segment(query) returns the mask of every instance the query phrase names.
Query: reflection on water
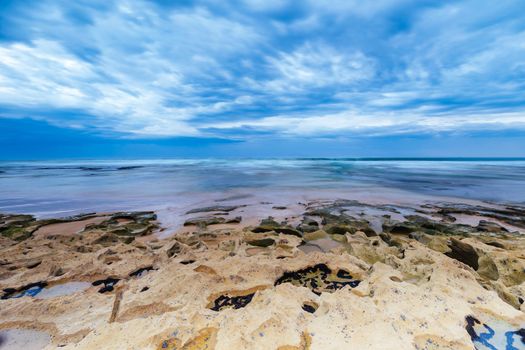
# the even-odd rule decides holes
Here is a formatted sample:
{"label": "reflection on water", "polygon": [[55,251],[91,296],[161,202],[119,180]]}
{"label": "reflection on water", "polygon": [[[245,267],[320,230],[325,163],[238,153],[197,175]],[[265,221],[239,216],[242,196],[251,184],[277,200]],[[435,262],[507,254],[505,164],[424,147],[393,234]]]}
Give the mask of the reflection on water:
{"label": "reflection on water", "polygon": [[271,159],[267,160],[178,160],[88,161],[6,162],[0,163],[0,212],[23,212],[49,216],[81,211],[115,210],[172,205],[189,202],[200,194],[223,192],[230,195],[232,191],[259,192],[276,192],[290,190],[309,192],[327,190],[369,190],[372,194],[375,188],[389,188],[423,194],[509,202],[525,202],[525,161],[423,161],[389,160],[364,161],[358,160],[309,159],[281,160]]}

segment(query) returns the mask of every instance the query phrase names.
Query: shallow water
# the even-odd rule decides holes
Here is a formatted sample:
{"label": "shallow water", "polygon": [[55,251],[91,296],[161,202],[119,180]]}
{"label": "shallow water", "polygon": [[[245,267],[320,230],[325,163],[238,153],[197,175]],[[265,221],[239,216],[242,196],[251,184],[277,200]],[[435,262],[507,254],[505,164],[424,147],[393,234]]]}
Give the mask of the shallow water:
{"label": "shallow water", "polygon": [[5,350],[40,350],[47,346],[50,342],[51,338],[48,334],[43,332],[31,330],[17,329],[7,329],[3,330],[0,330],[0,349]]}
{"label": "shallow water", "polygon": [[363,196],[375,197],[386,192],[420,195],[427,197],[444,196],[504,202],[525,203],[525,160],[503,161],[434,161],[380,160],[372,161],[327,159],[263,160],[141,160],[6,162],[0,163],[0,212],[32,213],[42,217],[71,215],[79,212],[171,207],[188,207],[211,200],[242,201],[257,199],[287,204],[286,194],[329,193],[359,193]]}
{"label": "shallow water", "polygon": [[46,288],[45,288],[39,293],[35,295],[35,299],[48,299],[62,296],[69,295],[82,291],[90,287],[92,283],[84,282],[68,282],[65,283]]}

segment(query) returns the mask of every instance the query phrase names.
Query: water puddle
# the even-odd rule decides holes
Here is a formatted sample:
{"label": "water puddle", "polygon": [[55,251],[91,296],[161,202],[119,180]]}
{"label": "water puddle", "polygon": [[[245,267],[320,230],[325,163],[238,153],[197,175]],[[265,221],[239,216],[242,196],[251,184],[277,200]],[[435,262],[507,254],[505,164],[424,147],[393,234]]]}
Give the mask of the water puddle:
{"label": "water puddle", "polygon": [[50,335],[44,332],[37,331],[33,330],[17,329],[6,329],[4,330],[0,330],[0,349],[4,350],[40,350],[44,348],[49,344],[51,339]]}
{"label": "water puddle", "polygon": [[517,329],[509,324],[501,320],[492,319],[486,324],[472,316],[467,316],[466,319],[467,324],[466,329],[471,338],[476,350],[498,350],[502,349],[507,350],[525,350],[525,329],[521,328]]}
{"label": "water puddle", "polygon": [[25,297],[33,297],[36,299],[48,299],[61,296],[68,295],[90,288],[91,284],[87,282],[67,282],[49,287],[46,282],[35,282],[37,283],[32,283],[19,288],[10,288],[4,289],[4,293],[0,299],[11,299]]}
{"label": "water puddle", "polygon": [[34,296],[37,299],[48,299],[68,295],[70,295],[87,289],[92,285],[88,282],[69,282],[53,286],[48,288],[44,288],[41,292]]}

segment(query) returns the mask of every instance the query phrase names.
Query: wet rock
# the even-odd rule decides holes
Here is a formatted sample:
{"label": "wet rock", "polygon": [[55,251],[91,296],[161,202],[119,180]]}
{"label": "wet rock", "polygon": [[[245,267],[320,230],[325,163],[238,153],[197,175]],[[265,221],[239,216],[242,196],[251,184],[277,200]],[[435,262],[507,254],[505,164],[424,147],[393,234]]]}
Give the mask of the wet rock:
{"label": "wet rock", "polygon": [[391,225],[386,223],[384,224],[383,225],[383,231],[393,234],[396,234],[407,235],[411,233],[417,231],[418,227],[414,225],[401,223],[391,224]]}
{"label": "wet rock", "polygon": [[313,225],[311,220],[308,224],[303,222],[296,227],[297,230],[304,233],[314,232],[318,230],[319,230],[319,226],[317,222],[315,221],[313,221],[314,224]]}
{"label": "wet rock", "polygon": [[258,226],[251,230],[252,232],[257,233],[268,232],[273,231],[277,228],[281,227],[281,225],[272,218],[274,217],[268,217],[268,218],[261,220],[260,224]]}
{"label": "wet rock", "polygon": [[222,217],[212,216],[208,216],[204,217],[200,217],[194,218],[189,219],[184,222],[184,226],[192,226],[205,227],[210,225],[221,224],[225,223],[226,219]]}
{"label": "wet rock", "polygon": [[518,206],[514,206],[508,205],[504,208],[499,208],[487,207],[479,205],[474,205],[459,203],[442,203],[436,206],[438,214],[446,215],[461,214],[465,215],[490,217],[504,223],[522,228],[525,228],[525,208]]}
{"label": "wet rock", "polygon": [[262,239],[256,239],[247,241],[247,244],[254,246],[261,247],[268,247],[274,244],[276,244],[275,243],[274,239],[270,238],[266,238]]}
{"label": "wet rock", "polygon": [[277,210],[285,210],[288,208],[285,206],[273,206],[272,209]]}
{"label": "wet rock", "polygon": [[135,212],[119,212],[112,214],[111,218],[112,220],[125,219],[131,220],[136,222],[153,221],[157,219],[157,215],[152,211],[139,211]]}
{"label": "wet rock", "polygon": [[[119,212],[114,214],[108,219],[100,223],[87,225],[84,229],[83,233],[87,233],[93,231],[100,231],[119,236],[130,236],[134,237],[139,236],[145,236],[150,234],[159,227],[156,222],[157,217],[154,212],[146,211],[140,211],[138,212]],[[132,242],[128,238],[127,242]]]}
{"label": "wet rock", "polygon": [[358,230],[348,225],[336,224],[328,224],[323,227],[323,228],[328,234],[335,235],[344,235],[347,233],[353,234],[354,233]]}
{"label": "wet rock", "polygon": [[355,234],[356,232],[361,231],[365,233],[368,237],[377,236],[376,232],[369,227],[369,223],[367,221],[355,220],[351,220],[344,224],[334,223],[325,225],[323,228],[327,233],[335,235],[344,235],[347,233],[351,234]]}
{"label": "wet rock", "polygon": [[448,246],[450,250],[444,254],[450,257],[457,260],[471,267],[475,270],[478,270],[479,266],[478,261],[479,256],[475,250],[472,246],[457,239],[451,238],[448,242]]}
{"label": "wet rock", "polygon": [[323,230],[315,230],[317,231],[313,232],[304,233],[303,238],[306,241],[311,241],[328,237],[328,234]]}
{"label": "wet rock", "polygon": [[11,239],[17,241],[21,241],[31,237],[33,233],[37,230],[39,226],[36,220],[33,216],[29,215],[18,215],[0,214],[0,235]]}
{"label": "wet rock", "polygon": [[242,217],[240,216],[236,216],[236,217],[228,219],[226,219],[226,223],[229,224],[237,224],[241,222],[242,221]]}
{"label": "wet rock", "polygon": [[186,214],[202,213],[207,212],[217,212],[215,211],[224,212],[229,212],[235,210],[239,208],[244,207],[244,205],[230,206],[216,205],[218,206],[212,206],[200,208],[197,208],[187,211]]}
{"label": "wet rock", "polygon": [[298,237],[302,237],[301,232],[287,225],[283,225],[278,223],[271,217],[266,218],[268,219],[263,219],[259,225],[251,230],[252,232],[257,233],[271,232],[272,231],[279,233],[285,234],[294,235]]}
{"label": "wet rock", "polygon": [[496,223],[488,221],[482,220],[481,220],[476,228],[478,231],[487,232],[497,233],[508,232],[508,230],[500,225]]}

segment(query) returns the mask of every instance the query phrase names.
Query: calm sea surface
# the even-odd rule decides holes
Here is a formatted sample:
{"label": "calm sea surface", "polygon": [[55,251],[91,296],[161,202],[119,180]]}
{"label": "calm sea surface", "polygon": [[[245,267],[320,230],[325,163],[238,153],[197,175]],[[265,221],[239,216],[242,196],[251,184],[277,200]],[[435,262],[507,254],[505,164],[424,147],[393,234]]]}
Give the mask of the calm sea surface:
{"label": "calm sea surface", "polygon": [[373,195],[385,188],[432,196],[443,196],[503,202],[525,203],[525,160],[356,160],[324,159],[216,160],[123,160],[0,162],[0,212],[30,213],[42,216],[65,215],[79,212],[149,208],[190,203],[192,198],[200,198],[207,193],[222,194],[278,193],[292,190],[312,193],[325,190],[368,191]]}

